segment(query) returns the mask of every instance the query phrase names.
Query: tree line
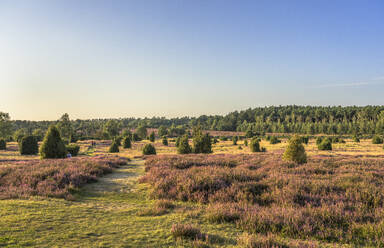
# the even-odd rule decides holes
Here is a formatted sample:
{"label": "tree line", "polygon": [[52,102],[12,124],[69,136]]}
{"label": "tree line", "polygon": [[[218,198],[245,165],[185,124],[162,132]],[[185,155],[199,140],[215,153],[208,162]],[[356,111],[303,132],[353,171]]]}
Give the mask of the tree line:
{"label": "tree line", "polygon": [[9,114],[0,111],[0,137],[8,139],[14,139],[28,134],[38,136],[43,135],[51,124],[58,124],[63,136],[67,138],[86,139],[105,139],[125,131],[131,131],[140,127],[153,128],[160,128],[162,132],[161,136],[165,135],[177,137],[184,134],[195,126],[200,125],[203,130],[230,131],[251,131],[255,133],[288,133],[311,134],[337,134],[341,135],[370,134],[384,134],[384,106],[349,106],[345,107],[339,106],[278,106],[251,108],[241,111],[235,111],[225,115],[217,115],[193,117],[169,118],[162,117],[144,118],[134,118],[71,120],[66,113],[58,121],[39,121],[11,120]]}

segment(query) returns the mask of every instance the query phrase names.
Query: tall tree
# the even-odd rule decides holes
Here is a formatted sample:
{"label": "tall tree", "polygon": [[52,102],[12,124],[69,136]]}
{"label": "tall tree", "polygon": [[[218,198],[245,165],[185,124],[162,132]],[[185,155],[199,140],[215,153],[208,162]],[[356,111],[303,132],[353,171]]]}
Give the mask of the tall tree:
{"label": "tall tree", "polygon": [[8,113],[0,112],[0,138],[8,138],[11,136],[12,132],[12,124],[10,120],[10,117]]}
{"label": "tall tree", "polygon": [[60,117],[57,127],[60,133],[61,138],[68,143],[71,142],[71,138],[73,134],[73,130],[71,122],[68,114],[66,113]]}
{"label": "tall tree", "polygon": [[109,120],[104,126],[104,130],[112,139],[116,137],[119,133],[120,129],[120,127],[119,123],[115,120]]}

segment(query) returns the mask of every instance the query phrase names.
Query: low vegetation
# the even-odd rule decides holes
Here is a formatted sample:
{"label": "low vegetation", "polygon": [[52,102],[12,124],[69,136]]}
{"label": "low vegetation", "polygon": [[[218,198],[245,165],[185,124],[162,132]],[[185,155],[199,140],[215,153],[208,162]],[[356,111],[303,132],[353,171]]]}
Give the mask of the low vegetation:
{"label": "low vegetation", "polygon": [[[326,158],[312,158],[304,165],[292,166],[273,155],[267,153],[251,155],[163,155],[146,159],[146,175],[140,180],[151,185],[153,198],[197,202],[207,205],[206,218],[215,223],[229,222],[234,223],[243,230],[251,234],[264,235],[278,235],[272,239],[270,244],[291,246],[291,242],[277,238],[284,237],[294,240],[310,239],[322,242],[340,242],[357,246],[366,245],[378,247],[383,246],[384,235],[382,231],[384,220],[384,194],[382,190],[384,186],[384,159],[361,159],[356,157]],[[267,240],[252,238],[248,242],[266,244]],[[294,144],[301,144],[298,137]]]}
{"label": "low vegetation", "polygon": [[67,152],[71,154],[71,156],[75,157],[76,156],[77,156],[80,150],[80,146],[76,144],[68,144],[70,145],[66,145],[66,148]]}
{"label": "low vegetation", "polygon": [[15,198],[27,198],[33,196],[56,197],[68,199],[72,199],[72,191],[87,183],[96,181],[98,177],[111,172],[113,168],[126,164],[126,160],[116,157],[95,157],[93,158],[83,158],[44,160],[23,161],[7,166],[0,166],[0,199]]}
{"label": "low vegetation", "polygon": [[0,150],[6,150],[6,141],[4,139],[0,139]]}
{"label": "low vegetation", "polygon": [[19,150],[21,155],[34,155],[38,153],[38,143],[37,139],[33,136],[24,136],[19,143]]}
{"label": "low vegetation", "polygon": [[288,147],[286,149],[283,155],[283,160],[288,162],[292,162],[300,164],[306,163],[307,161],[307,156],[303,145],[302,144],[302,138],[298,136],[293,136],[289,141]]}
{"label": "low vegetation", "polygon": [[60,136],[60,134],[56,126],[52,125],[48,130],[45,136],[42,144],[40,148],[40,154],[41,158],[45,159],[46,158],[65,158],[67,154],[66,148],[65,145]]}
{"label": "low vegetation", "polygon": [[156,151],[155,147],[151,144],[146,144],[143,148],[142,153],[143,151],[143,155],[156,155]]}
{"label": "low vegetation", "polygon": [[119,148],[118,142],[114,139],[111,144],[108,151],[110,152],[108,153],[118,153],[120,151]]}
{"label": "low vegetation", "polygon": [[318,149],[321,150],[325,151],[328,150],[332,150],[332,143],[331,138],[330,140],[327,136],[325,139],[324,137],[318,145]]}

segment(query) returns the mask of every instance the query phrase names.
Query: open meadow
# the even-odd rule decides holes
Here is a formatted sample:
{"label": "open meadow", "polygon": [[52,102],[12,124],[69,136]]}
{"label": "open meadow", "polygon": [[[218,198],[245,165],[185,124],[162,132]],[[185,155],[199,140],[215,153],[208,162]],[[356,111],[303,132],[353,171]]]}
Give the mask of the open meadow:
{"label": "open meadow", "polygon": [[232,141],[219,141],[212,145],[213,154],[194,154],[178,155],[173,139],[169,139],[169,145],[163,145],[159,139],[154,142],[158,155],[142,156],[142,147],[151,141],[132,142],[132,148],[126,149],[120,148],[120,153],[107,153],[111,141],[98,141],[91,147],[91,141],[78,141],[80,148],[79,156],[74,158],[41,160],[38,155],[19,155],[16,142],[8,143],[7,151],[0,151],[0,246],[9,247],[254,247],[384,247],[384,152],[381,144],[372,144],[371,139],[363,139],[358,143],[346,138],[345,143],[334,143],[332,151],[319,151],[313,138],[304,146],[308,156],[308,163],[300,165],[281,161],[282,154],[287,146],[287,139],[282,139],[281,143],[273,144],[263,139],[260,144],[268,150],[262,153],[252,153],[241,139],[234,146]]}

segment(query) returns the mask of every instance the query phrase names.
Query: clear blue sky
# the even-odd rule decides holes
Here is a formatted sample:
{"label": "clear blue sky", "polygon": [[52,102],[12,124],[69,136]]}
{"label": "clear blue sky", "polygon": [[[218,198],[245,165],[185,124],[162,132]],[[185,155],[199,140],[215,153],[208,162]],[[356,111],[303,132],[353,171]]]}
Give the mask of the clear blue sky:
{"label": "clear blue sky", "polygon": [[262,1],[196,0],[184,1],[148,0],[104,1],[0,0],[0,111],[9,112],[13,119],[58,119],[63,112],[68,112],[71,118],[178,116],[208,114],[221,114],[250,107],[270,105],[380,105],[384,103],[384,1],[322,0],[314,1]]}

